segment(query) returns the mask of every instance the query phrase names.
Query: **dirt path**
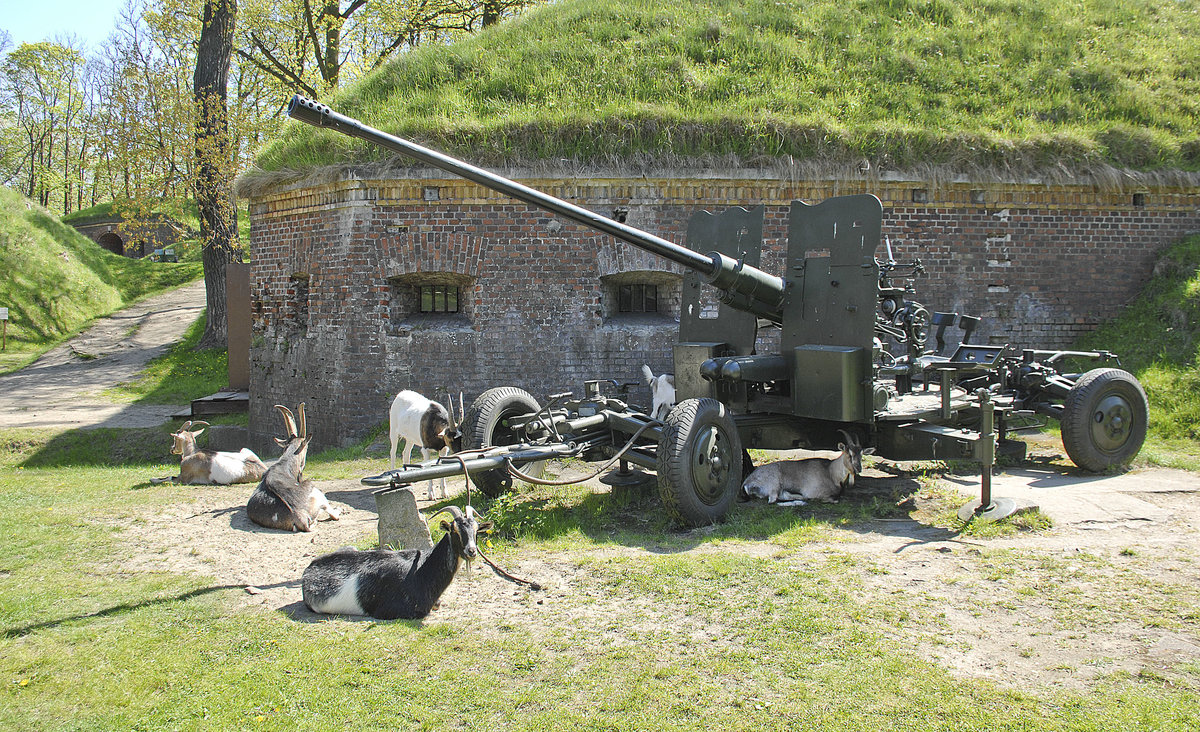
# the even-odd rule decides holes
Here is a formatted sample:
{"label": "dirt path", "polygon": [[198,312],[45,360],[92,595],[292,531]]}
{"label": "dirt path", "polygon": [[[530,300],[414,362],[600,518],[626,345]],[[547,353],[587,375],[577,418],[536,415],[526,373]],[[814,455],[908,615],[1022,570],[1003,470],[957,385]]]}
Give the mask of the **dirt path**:
{"label": "dirt path", "polygon": [[[833,554],[850,558],[841,569],[865,605],[893,604],[907,621],[877,628],[960,675],[1030,688],[1084,688],[1111,671],[1172,675],[1181,664],[1200,664],[1200,589],[1194,575],[1200,563],[1200,475],[1171,470],[1146,469],[1113,476],[1072,475],[1072,469],[1031,463],[996,475],[993,495],[1036,502],[1056,525],[1049,531],[998,539],[973,539],[930,524],[926,512],[952,488],[961,492],[961,504],[978,496],[978,480],[966,476],[941,482],[936,492],[920,487],[913,475],[870,468],[847,501],[893,500],[896,494],[913,496],[910,518],[881,519],[834,529],[834,539],[786,549],[768,541],[739,543],[734,551],[797,565],[798,570],[828,562]],[[371,546],[376,538],[375,504],[370,489],[353,479],[317,483],[336,506],[348,508],[340,522],[324,521],[309,535],[266,530],[249,522],[243,507],[252,487],[155,487],[178,493],[179,501],[161,514],[122,520],[127,548],[119,570],[192,572],[215,577],[220,584],[248,586],[242,604],[285,613],[301,623],[321,620],[302,604],[299,578],[314,557],[345,545]],[[540,627],[577,621],[582,616],[671,623],[670,613],[686,609],[651,607],[643,598],[614,596],[588,568],[588,557],[655,554],[662,549],[602,542],[593,549],[571,554],[531,552],[506,562],[508,570],[546,585],[539,593],[508,583],[482,567],[452,584],[428,622],[447,622],[486,633],[498,626]],[[730,551],[698,541],[689,552]],[[609,490],[594,479],[588,483],[596,493]],[[710,628],[717,639],[729,628]]]}
{"label": "dirt path", "polygon": [[202,313],[205,306],[205,288],[202,280],[144,300],[99,321],[87,331],[50,351],[29,366],[14,373],[0,376],[0,427],[79,428],[112,427],[151,427],[161,424],[186,405],[152,405],[118,404],[97,395],[104,390],[136,378],[150,360],[164,353]]}

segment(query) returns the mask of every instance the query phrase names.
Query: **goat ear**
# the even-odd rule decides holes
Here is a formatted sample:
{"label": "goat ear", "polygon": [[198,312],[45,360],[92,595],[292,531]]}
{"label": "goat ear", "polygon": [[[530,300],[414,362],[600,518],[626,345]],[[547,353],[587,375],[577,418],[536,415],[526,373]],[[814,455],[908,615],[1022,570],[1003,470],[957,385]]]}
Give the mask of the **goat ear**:
{"label": "goat ear", "polygon": [[866,455],[875,454],[877,448],[873,447],[869,447],[862,450],[862,454]]}
{"label": "goat ear", "polygon": [[272,438],[281,448],[285,448],[289,444],[287,440],[285,440],[278,438]]}
{"label": "goat ear", "polygon": [[491,530],[494,525],[492,521],[486,521],[479,524],[477,528],[477,533],[485,533]]}
{"label": "goat ear", "polygon": [[205,432],[205,428],[202,428],[193,432],[192,433],[193,437],[198,437]]}
{"label": "goat ear", "polygon": [[836,448],[840,451],[844,451],[847,449],[845,444],[839,442]]}

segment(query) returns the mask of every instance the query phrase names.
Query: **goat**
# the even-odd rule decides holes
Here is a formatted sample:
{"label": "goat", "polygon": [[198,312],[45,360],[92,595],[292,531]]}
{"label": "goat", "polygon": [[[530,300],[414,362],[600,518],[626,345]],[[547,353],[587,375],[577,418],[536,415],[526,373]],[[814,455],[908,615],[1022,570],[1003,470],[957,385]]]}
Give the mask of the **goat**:
{"label": "goat", "polygon": [[340,510],[332,507],[322,492],[302,477],[311,436],[306,433],[305,406],[302,402],[298,409],[299,427],[291,411],[282,405],[274,405],[283,415],[287,432],[287,440],[275,438],[276,443],[285,448],[283,454],[267,471],[248,501],[247,514],[252,521],[261,526],[289,531],[311,531],[322,510],[333,520],[340,519]]}
{"label": "goat", "polygon": [[676,397],[674,375],[670,374],[662,374],[655,376],[648,365],[642,365],[643,380],[649,385],[652,398],[652,405],[651,416],[655,419],[664,420],[667,414],[674,405]]}
{"label": "goat", "polygon": [[[390,469],[395,469],[398,441],[403,438],[405,445],[402,462],[407,462],[413,447],[420,447],[423,461],[427,461],[432,450],[440,456],[461,450],[462,435],[446,408],[413,391],[405,390],[398,393],[392,402],[389,415],[390,437]],[[442,499],[446,496],[445,478],[441,478],[440,485]],[[428,493],[430,500],[434,498],[432,478],[429,483]]]}
{"label": "goat", "polygon": [[312,612],[327,614],[368,615],[378,619],[422,618],[437,606],[437,602],[453,579],[462,560],[471,561],[477,556],[476,534],[491,529],[491,522],[480,522],[481,517],[469,504],[464,513],[454,506],[444,508],[453,518],[452,522],[442,521],[441,526],[447,532],[432,549],[374,550],[360,551],[347,547],[318,558],[307,567],[302,576],[302,593],[305,604]]}
{"label": "goat", "polygon": [[[170,434],[174,441],[171,452],[181,456],[180,473],[175,481],[182,484],[216,484],[257,483],[267,471],[267,467],[254,452],[246,448],[236,453],[196,448],[196,438],[202,434],[209,423],[202,421],[187,421],[177,431]],[[195,426],[203,426],[197,430],[191,430]]]}
{"label": "goat", "polygon": [[783,506],[804,506],[810,499],[830,503],[836,502],[843,490],[853,486],[855,477],[862,469],[861,456],[875,453],[875,447],[863,448],[856,438],[839,429],[846,438],[846,443],[837,444],[841,454],[834,458],[815,457],[796,461],[782,461],[763,466],[751,473],[743,483],[743,490],[748,497],[764,497],[771,503]]}

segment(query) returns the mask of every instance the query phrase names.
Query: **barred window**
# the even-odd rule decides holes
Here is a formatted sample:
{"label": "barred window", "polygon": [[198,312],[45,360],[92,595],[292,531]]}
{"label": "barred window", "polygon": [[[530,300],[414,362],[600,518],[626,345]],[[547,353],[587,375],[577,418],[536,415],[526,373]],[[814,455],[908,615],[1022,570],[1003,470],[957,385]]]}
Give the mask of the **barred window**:
{"label": "barred window", "polygon": [[470,277],[450,272],[416,272],[387,278],[389,296],[385,315],[389,335],[409,336],[416,329],[426,331],[438,331],[470,329],[473,312],[472,292],[473,282]]}
{"label": "barred window", "polygon": [[633,283],[618,285],[618,313],[657,313],[659,309],[658,286],[653,284]]}
{"label": "barred window", "polygon": [[435,313],[459,313],[459,288],[452,285],[421,285],[420,290],[420,303],[419,312],[424,314]]}

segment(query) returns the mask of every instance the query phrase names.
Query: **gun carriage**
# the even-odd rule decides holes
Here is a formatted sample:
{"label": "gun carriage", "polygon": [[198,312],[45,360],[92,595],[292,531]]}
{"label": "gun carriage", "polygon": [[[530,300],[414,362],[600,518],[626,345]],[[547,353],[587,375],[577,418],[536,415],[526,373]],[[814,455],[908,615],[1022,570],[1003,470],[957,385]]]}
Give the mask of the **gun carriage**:
{"label": "gun carriage", "polygon": [[[1117,362],[1112,353],[1032,350],[965,342],[979,319],[929,311],[915,300],[912,284],[894,285],[892,279],[921,273],[920,261],[903,264],[877,258],[882,226],[882,204],[873,195],[838,196],[815,205],[791,203],[784,273],[780,277],[759,269],[764,212],[763,206],[693,214],[684,247],[367,125],[296,95],[287,113],[300,121],[360,138],[607,234],[685,267],[678,341],[673,350],[677,403],[661,422],[626,401],[628,385],[602,379],[586,382],[582,399],[570,394],[550,395],[545,405],[523,390],[504,386],[484,391],[466,411],[462,424],[465,452],[429,465],[411,466],[362,479],[368,485],[396,487],[464,472],[490,497],[512,488],[514,478],[532,481],[535,464],[552,458],[617,459],[656,471],[663,508],[683,526],[719,521],[729,510],[751,465],[746,449],[833,449],[844,430],[888,460],[969,459],[983,465],[982,499],[963,508],[966,513],[1004,512],[1005,507],[990,497],[990,478],[998,441],[1032,416],[1059,420],[1067,453],[1078,466],[1097,473],[1128,462],[1138,453],[1146,433],[1148,409],[1145,394],[1134,377],[1121,369],[1103,367],[1076,374],[1064,371],[1066,361]],[[778,353],[755,353],[759,328],[779,328]],[[964,329],[963,342],[949,356],[941,354],[945,328],[957,323]],[[703,287],[715,287],[720,304],[714,309]],[[936,329],[936,349],[927,348],[931,329]]]}

